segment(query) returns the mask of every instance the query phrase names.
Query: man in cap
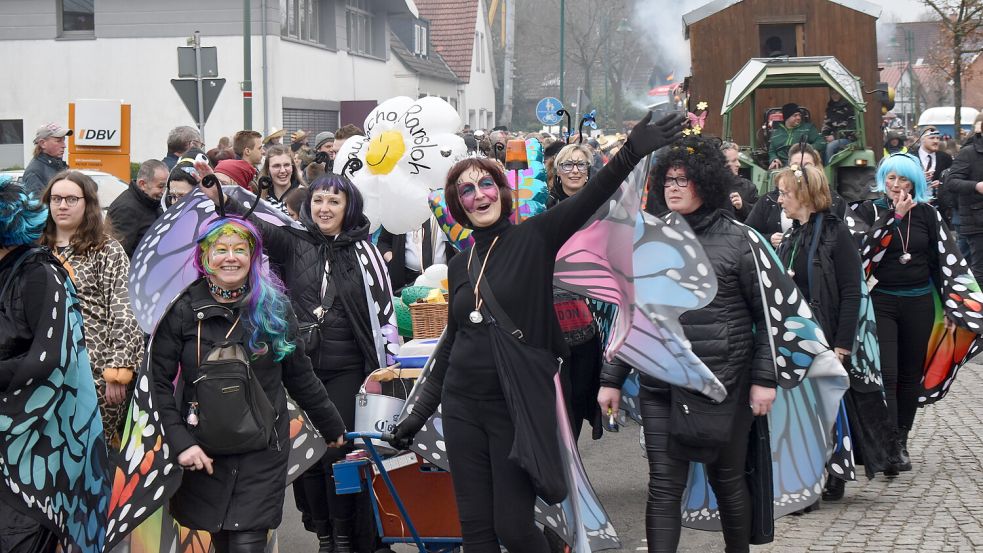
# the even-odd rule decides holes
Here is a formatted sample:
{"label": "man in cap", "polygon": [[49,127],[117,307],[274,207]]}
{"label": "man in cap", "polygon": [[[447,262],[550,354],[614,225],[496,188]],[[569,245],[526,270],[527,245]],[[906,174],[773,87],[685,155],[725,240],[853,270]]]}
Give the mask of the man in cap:
{"label": "man in cap", "polygon": [[795,103],[786,103],[782,108],[783,122],[776,125],[772,132],[769,144],[769,169],[779,169],[788,163],[788,152],[791,146],[799,142],[802,136],[806,136],[806,141],[819,152],[825,151],[826,141],[815,126],[810,122],[803,122],[803,117],[799,105]]}
{"label": "man in cap", "polygon": [[61,171],[68,169],[67,163],[62,159],[66,148],[66,136],[72,135],[74,131],[65,128],[56,123],[47,123],[37,129],[34,140],[34,156],[24,172],[22,182],[25,191],[39,197],[51,178]]}
{"label": "man in cap", "polygon": [[[315,156],[315,161],[326,156],[325,169],[329,172],[333,170],[333,164],[336,152],[333,149],[335,138],[335,133],[328,131],[324,131],[317,134],[315,138],[315,145],[314,152]],[[322,152],[325,156],[321,156]]]}
{"label": "man in cap", "polygon": [[275,145],[280,145],[281,141],[285,134],[285,129],[279,129],[281,130],[276,130],[268,135],[263,139],[263,148],[267,149]]}

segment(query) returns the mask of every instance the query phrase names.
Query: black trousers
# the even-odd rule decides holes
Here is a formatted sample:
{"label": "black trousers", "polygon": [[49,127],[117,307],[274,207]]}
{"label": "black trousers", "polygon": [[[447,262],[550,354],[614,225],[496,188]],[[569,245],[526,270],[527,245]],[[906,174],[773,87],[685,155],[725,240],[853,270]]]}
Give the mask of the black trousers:
{"label": "black trousers", "polygon": [[[597,398],[601,368],[601,346],[599,338],[595,337],[583,344],[570,347],[570,356],[564,359],[560,374],[570,422],[574,437],[578,439],[583,426],[584,421],[595,421],[598,409]],[[600,438],[600,428],[595,432],[596,438]]]}
{"label": "black trousers", "polygon": [[[670,404],[668,391],[651,391],[643,388],[640,395],[646,449],[650,474],[646,512],[646,533],[649,552],[676,552],[681,529],[681,500],[686,486],[690,463],[669,456],[669,424]],[[726,553],[749,552],[752,510],[751,499],[745,475],[748,440],[752,414],[745,398],[739,405],[731,443],[720,449],[718,459],[706,467],[709,480],[718,501]]]}
{"label": "black trousers", "polygon": [[546,553],[549,549],[546,539],[534,522],[534,508],[536,497],[531,480],[525,471],[508,459],[514,437],[514,428],[504,399],[476,400],[445,392],[442,398],[443,425],[448,455],[453,465],[452,476],[462,530],[464,550],[468,553],[500,553],[500,543],[511,553]]}
{"label": "black trousers", "polygon": [[268,536],[268,531],[251,531],[241,532],[224,530],[219,532],[213,533],[211,535],[215,553],[265,553]]}
{"label": "black trousers", "polygon": [[895,427],[911,428],[916,414],[928,342],[934,322],[934,301],[931,294],[914,297],[901,297],[878,292],[876,287],[872,296],[876,320],[882,373],[890,423]]}
{"label": "black trousers", "polygon": [[983,275],[983,232],[969,235],[960,235],[960,238],[964,238],[968,244],[970,252],[970,258],[966,260],[969,263],[974,275]]}
{"label": "black trousers", "polygon": [[0,500],[0,553],[52,553],[56,550],[57,540],[54,534],[33,518],[22,513],[6,503],[8,496]]}
{"label": "black trousers", "polygon": [[[305,528],[322,536],[331,535],[331,518],[344,519],[353,518],[356,506],[356,496],[348,494],[344,495],[336,495],[332,466],[336,462],[344,459],[345,455],[354,449],[350,446],[340,448],[329,448],[320,461],[300,476],[293,484],[295,500],[304,520]],[[364,372],[359,369],[350,371],[341,371],[322,376],[322,382],[344,421],[347,429],[354,428],[355,398],[365,377]]]}

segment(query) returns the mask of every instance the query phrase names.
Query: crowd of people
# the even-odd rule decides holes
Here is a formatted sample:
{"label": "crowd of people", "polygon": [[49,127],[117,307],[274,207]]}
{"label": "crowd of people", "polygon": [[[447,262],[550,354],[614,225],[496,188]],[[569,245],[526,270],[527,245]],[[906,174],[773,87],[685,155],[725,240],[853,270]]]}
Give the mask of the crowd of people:
{"label": "crowd of people", "polygon": [[[445,336],[415,409],[395,430],[393,444],[405,449],[440,405],[466,552],[545,552],[555,547],[533,521],[536,497],[555,504],[568,493],[555,426],[569,423],[577,436],[586,421],[600,439],[603,417],[618,410],[631,365],[602,362],[603,338],[584,298],[553,286],[556,254],[651,153],[646,210],[656,217],[681,216],[711,261],[717,292],[708,305],[684,314],[679,321],[693,352],[727,389],[727,400],[709,408],[727,416],[726,437],[704,444],[680,444],[671,410],[681,389],[644,374],[639,395],[649,473],[646,526],[649,551],[676,551],[682,522],[680,506],[691,461],[703,462],[718,501],[726,551],[749,551],[753,504],[745,473],[750,428],[776,401],[776,373],[765,304],[747,227],[764,237],[807,302],[851,383],[842,403],[868,476],[897,476],[913,466],[908,440],[920,405],[940,389],[928,389],[923,374],[940,324],[948,331],[982,332],[952,294],[978,288],[971,275],[983,272],[983,117],[954,157],[942,151],[939,131],[926,128],[906,151],[887,152],[875,173],[879,198],[849,205],[828,183],[822,166],[850,141],[840,99],[832,96],[822,131],[804,121],[796,104],[783,105],[784,122],[772,136],[769,157],[775,187],[763,195],[740,174],[739,145],[683,133],[685,117],[672,114],[654,123],[649,114],[625,136],[562,140],[547,133],[511,133],[505,128],[460,131],[469,154],[447,173],[443,192],[454,219],[473,232],[474,247],[458,253],[433,219],[407,234],[371,233],[362,194],[336,157],[345,141],[364,132],[351,125],[310,136],[240,131],[206,151],[195,128],[179,126],[169,133],[165,157],[143,162],[128,189],[109,206],[100,206],[95,181],[62,161],[68,129],[52,122],[36,130],[36,153],[21,182],[0,178],[0,399],[31,393],[43,383],[27,360],[57,329],[31,305],[43,295],[76,297],[78,305],[50,315],[58,321],[80,312],[93,389],[110,464],[119,461],[125,419],[141,367],[145,367],[164,437],[184,475],[168,502],[170,515],[188,529],[208,531],[217,552],[264,552],[269,530],[279,527],[286,488],[289,393],[330,447],[292,486],[307,529],[318,536],[320,553],[370,550],[374,543],[359,529],[357,497],[335,493],[332,465],[354,449],[343,437],[354,425],[356,395],[367,373],[393,365],[400,337],[382,331],[393,322],[393,296],[435,264],[448,264],[449,314]],[[128,289],[130,262],[149,228],[175,204],[197,192],[213,201],[220,216],[195,237],[194,280],[169,307],[149,342],[136,322]],[[517,225],[508,219],[514,207],[500,152],[508,139],[539,140],[546,154],[549,209]],[[48,551],[64,533],[23,500],[13,476],[0,485],[0,551]],[[224,370],[255,390],[248,408],[260,414],[258,428],[214,429],[229,414],[215,411],[208,382]],[[246,188],[297,224],[273,224],[215,184]],[[839,501],[849,480],[832,458],[822,498]],[[558,421],[555,412],[554,375],[560,374],[571,420]],[[876,321],[876,344],[857,340],[869,322]],[[556,312],[574,313],[561,329]]]}

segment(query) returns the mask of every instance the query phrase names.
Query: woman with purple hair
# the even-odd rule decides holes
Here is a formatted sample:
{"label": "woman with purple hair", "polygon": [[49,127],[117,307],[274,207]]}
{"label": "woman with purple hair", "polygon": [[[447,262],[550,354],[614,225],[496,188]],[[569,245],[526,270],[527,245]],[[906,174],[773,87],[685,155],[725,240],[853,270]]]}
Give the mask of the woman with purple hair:
{"label": "woman with purple hair", "polygon": [[[256,217],[249,218],[261,230],[266,244],[264,251],[283,276],[291,302],[300,322],[308,354],[313,362],[314,370],[338,408],[347,428],[354,427],[355,398],[365,377],[374,370],[394,364],[398,346],[391,286],[382,255],[369,240],[369,222],[363,211],[363,196],[346,176],[327,174],[315,180],[309,187],[299,215],[302,228],[272,225]],[[356,504],[354,495],[336,495],[331,465],[344,458],[347,449],[328,450],[317,465],[298,478],[294,485],[294,492],[307,529],[319,535],[320,550],[347,553],[353,549],[352,534]],[[218,189],[203,187],[204,192],[215,202],[219,199]],[[229,210],[244,211],[234,200],[227,200]],[[375,550],[368,543],[354,550]],[[195,166],[207,173],[208,167]]]}
{"label": "woman with purple hair", "polygon": [[[175,301],[161,321],[150,347],[149,361],[153,379],[153,393],[168,444],[178,454],[177,461],[185,471],[180,487],[170,500],[169,509],[172,516],[186,528],[210,531],[216,552],[259,553],[265,551],[269,530],[280,525],[290,449],[286,389],[333,448],[343,445],[344,422],[313,371],[298,334],[299,324],[281,283],[262,263],[263,240],[258,230],[246,220],[222,217],[210,224],[198,239],[194,265],[200,276]],[[215,352],[238,347],[248,356],[248,367],[273,409],[273,430],[268,444],[243,452],[219,454],[202,439],[210,422],[199,391],[198,383],[209,376]]]}

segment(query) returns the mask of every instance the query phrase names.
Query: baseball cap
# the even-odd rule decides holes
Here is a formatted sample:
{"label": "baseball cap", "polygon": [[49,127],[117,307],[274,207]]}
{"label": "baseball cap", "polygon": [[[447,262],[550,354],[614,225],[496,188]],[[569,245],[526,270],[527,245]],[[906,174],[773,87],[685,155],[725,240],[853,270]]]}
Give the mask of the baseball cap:
{"label": "baseball cap", "polygon": [[336,139],[334,133],[327,131],[316,134],[315,143],[315,150],[319,149],[325,142]]}
{"label": "baseball cap", "polygon": [[51,137],[65,137],[73,134],[72,129],[67,129],[54,122],[49,122],[37,129],[34,141],[36,143],[40,140]]}

